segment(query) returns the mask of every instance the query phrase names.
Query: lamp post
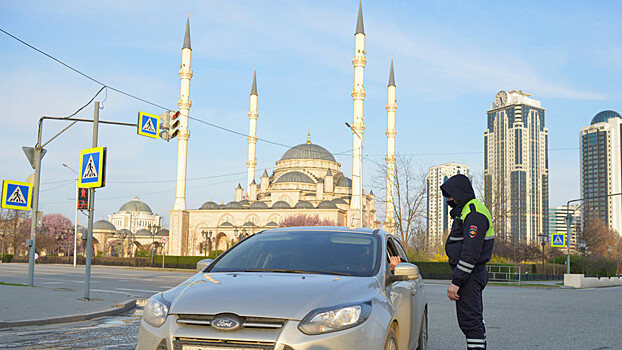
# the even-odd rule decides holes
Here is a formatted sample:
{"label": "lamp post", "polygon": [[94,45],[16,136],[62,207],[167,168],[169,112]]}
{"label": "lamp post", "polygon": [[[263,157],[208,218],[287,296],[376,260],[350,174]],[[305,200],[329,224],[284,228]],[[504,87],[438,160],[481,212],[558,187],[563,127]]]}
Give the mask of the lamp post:
{"label": "lamp post", "polygon": [[61,249],[61,245],[64,239],[65,239],[65,234],[63,233],[59,233],[61,234],[56,235],[57,247],[58,245],[57,252],[57,256],[60,256]]}
{"label": "lamp post", "polygon": [[[204,245],[204,256],[211,254],[211,241],[212,231],[202,230],[201,232],[203,236],[205,241]],[[208,254],[208,249],[210,250]],[[209,249],[208,247],[209,244]]]}
{"label": "lamp post", "polygon": [[578,243],[581,251],[582,253],[582,274],[585,275],[584,268],[585,253],[586,247],[586,242],[584,241],[579,241]]}
{"label": "lamp post", "polygon": [[2,237],[2,259],[1,257],[0,262],[4,262],[5,248],[5,232],[4,230],[0,230],[0,234]]}
{"label": "lamp post", "polygon": [[345,121],[345,125],[352,130],[352,132],[356,134],[359,138],[361,140],[360,155],[360,187],[360,196],[361,198],[359,218],[360,227],[362,228],[363,226],[363,176],[362,178],[363,170],[363,149],[362,138],[360,134],[354,130],[350,124],[346,122]]}
{"label": "lamp post", "polygon": [[159,230],[160,229],[160,225],[154,224],[149,224],[148,227],[150,234],[152,238],[152,243],[150,251],[151,255],[151,264],[153,267],[154,263],[154,256],[155,246],[154,237]]}
{"label": "lamp post", "polygon": [[608,253],[608,257],[607,272],[608,277],[609,275],[608,271],[609,269],[609,264],[611,260],[611,253],[613,252],[613,248],[612,246],[608,246],[607,249]]}
{"label": "lamp post", "polygon": [[540,239],[540,240],[542,247],[542,274],[543,276],[545,272],[544,269],[545,265],[544,260],[544,251],[546,243],[548,240],[548,235],[544,233],[540,233],[542,234],[538,234],[538,236]]}
{"label": "lamp post", "polygon": [[78,188],[79,181],[79,177],[77,172],[73,169],[67,165],[63,163],[62,165],[66,168],[73,172],[76,176],[76,191],[75,208],[74,227],[75,225],[74,232],[74,247],[73,262],[73,266],[76,267],[77,263],[77,241],[78,219],[78,198],[79,186]]}

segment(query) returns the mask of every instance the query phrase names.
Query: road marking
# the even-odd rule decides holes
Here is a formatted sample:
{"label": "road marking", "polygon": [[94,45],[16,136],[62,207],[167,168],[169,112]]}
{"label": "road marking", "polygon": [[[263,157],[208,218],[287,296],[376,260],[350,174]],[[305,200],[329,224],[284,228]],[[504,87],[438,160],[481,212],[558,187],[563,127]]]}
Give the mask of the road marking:
{"label": "road marking", "polygon": [[43,282],[40,284],[47,284],[45,285],[50,284],[63,284],[66,282]]}
{"label": "road marking", "polygon": [[150,290],[132,289],[120,288],[116,288],[116,290],[125,291],[134,291],[143,292],[158,293],[162,291],[158,290]]}

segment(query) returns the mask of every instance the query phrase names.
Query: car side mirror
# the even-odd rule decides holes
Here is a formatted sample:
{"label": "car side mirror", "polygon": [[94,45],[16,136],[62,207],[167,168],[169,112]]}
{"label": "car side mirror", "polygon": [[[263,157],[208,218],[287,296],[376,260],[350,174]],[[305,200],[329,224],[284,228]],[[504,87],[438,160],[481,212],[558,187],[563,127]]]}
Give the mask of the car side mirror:
{"label": "car side mirror", "polygon": [[203,270],[211,264],[214,260],[212,259],[203,259],[199,261],[198,261],[196,266],[196,270],[199,272],[203,271]]}
{"label": "car side mirror", "polygon": [[394,267],[393,274],[393,279],[397,281],[405,281],[418,279],[420,277],[420,273],[417,265],[409,263],[400,263]]}

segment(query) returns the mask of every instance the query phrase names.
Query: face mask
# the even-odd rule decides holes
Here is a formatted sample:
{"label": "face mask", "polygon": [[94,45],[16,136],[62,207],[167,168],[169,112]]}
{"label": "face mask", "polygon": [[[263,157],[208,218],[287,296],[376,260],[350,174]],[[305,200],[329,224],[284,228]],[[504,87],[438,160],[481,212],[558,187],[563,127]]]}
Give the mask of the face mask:
{"label": "face mask", "polygon": [[449,201],[446,201],[447,205],[451,207],[451,208],[455,208],[456,206],[456,202],[452,200],[451,201],[447,200]]}

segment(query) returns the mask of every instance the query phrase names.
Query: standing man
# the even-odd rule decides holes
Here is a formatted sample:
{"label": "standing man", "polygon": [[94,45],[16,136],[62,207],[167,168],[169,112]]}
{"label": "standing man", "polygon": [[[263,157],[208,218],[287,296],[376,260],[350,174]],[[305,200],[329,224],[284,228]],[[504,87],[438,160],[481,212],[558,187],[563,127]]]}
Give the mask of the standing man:
{"label": "standing man", "polygon": [[494,233],[491,216],[488,210],[475,196],[470,180],[465,175],[459,174],[450,178],[440,186],[443,195],[446,199],[448,205],[452,208],[450,215],[454,220],[446,244],[445,249],[452,271],[452,281],[447,290],[448,299],[456,302],[456,309],[459,326],[466,337],[467,349],[486,349],[486,336],[483,318],[483,311],[482,292],[488,281],[486,266],[492,255],[494,240]]}

